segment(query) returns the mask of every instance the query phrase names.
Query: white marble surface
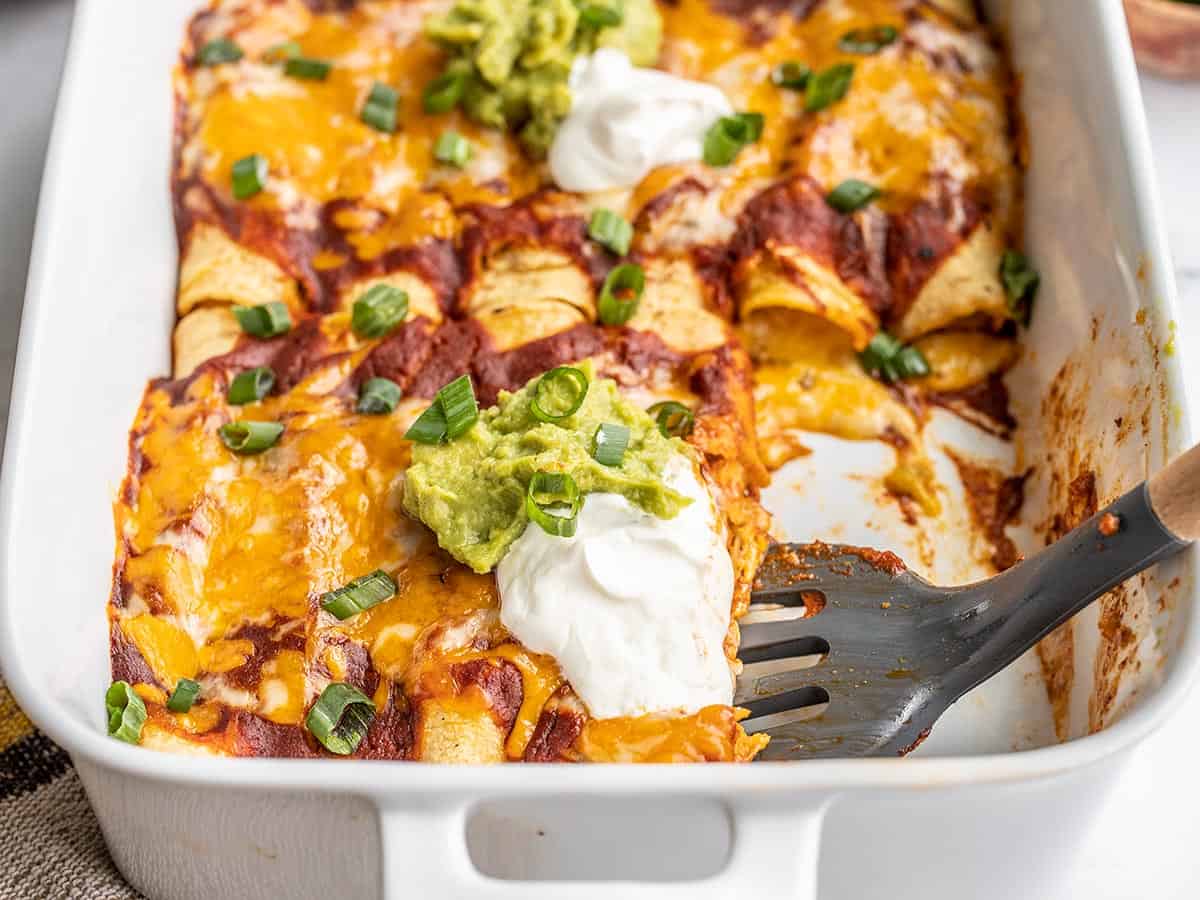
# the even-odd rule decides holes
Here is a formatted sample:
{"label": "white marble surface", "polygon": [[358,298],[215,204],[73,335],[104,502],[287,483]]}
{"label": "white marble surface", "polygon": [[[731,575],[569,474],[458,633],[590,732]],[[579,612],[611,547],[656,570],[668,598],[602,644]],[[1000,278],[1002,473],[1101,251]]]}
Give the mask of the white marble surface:
{"label": "white marble surface", "polygon": [[[1154,897],[1158,900],[1193,900],[1200,895],[1200,764],[1200,691],[1194,691],[1187,708],[1142,746],[1125,769],[1101,816],[1084,840],[1067,879],[1068,894],[1024,900],[1125,900]],[[70,0],[0,0],[0,84],[6,85],[0,105],[0,434],[8,408],[8,387],[42,161],[71,7]],[[1145,78],[1143,84],[1165,214],[1179,282],[1179,329],[1189,380],[1200,395],[1200,84],[1187,86]]]}

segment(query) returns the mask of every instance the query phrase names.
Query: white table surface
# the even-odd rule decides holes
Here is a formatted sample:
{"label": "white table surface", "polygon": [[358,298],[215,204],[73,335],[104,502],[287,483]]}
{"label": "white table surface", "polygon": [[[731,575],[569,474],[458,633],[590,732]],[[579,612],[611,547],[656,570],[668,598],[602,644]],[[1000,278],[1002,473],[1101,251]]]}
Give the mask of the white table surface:
{"label": "white table surface", "polygon": [[[1070,893],[1043,900],[1194,900],[1200,896],[1200,692],[1196,690],[1186,709],[1139,749],[1071,864],[1075,870],[1066,880]],[[0,103],[0,435],[7,415],[9,384],[39,181],[71,7],[71,0],[0,0],[0,84],[5,85]],[[1179,288],[1178,323],[1188,379],[1200,399],[1200,86],[1169,83],[1147,77],[1142,81],[1168,232],[1175,259]]]}

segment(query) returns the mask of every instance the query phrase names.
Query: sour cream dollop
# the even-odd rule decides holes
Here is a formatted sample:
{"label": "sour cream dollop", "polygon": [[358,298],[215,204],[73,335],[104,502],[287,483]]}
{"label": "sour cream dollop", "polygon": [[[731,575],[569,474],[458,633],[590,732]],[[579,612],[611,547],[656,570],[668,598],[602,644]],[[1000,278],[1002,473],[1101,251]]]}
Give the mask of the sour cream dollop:
{"label": "sour cream dollop", "polygon": [[572,538],[553,537],[531,523],[500,562],[497,571],[503,625],[529,649],[555,657],[571,685],[595,718],[634,716],[656,711],[695,711],[706,705],[732,703],[732,675],[722,646],[729,625],[734,579],[732,563],[719,528],[712,499],[697,477],[691,462],[680,456],[668,465],[663,479],[672,488],[694,500],[673,519],[662,519],[639,509],[619,494],[588,494],[578,516],[576,533]]}
{"label": "sour cream dollop", "polygon": [[717,119],[734,112],[725,95],[714,85],[684,79],[656,69],[635,67],[623,51],[603,47],[590,56],[575,59],[569,81],[573,99],[571,111],[561,124],[549,150],[549,164],[553,178],[563,190],[585,192],[633,187],[657,166],[701,159],[704,135]]}

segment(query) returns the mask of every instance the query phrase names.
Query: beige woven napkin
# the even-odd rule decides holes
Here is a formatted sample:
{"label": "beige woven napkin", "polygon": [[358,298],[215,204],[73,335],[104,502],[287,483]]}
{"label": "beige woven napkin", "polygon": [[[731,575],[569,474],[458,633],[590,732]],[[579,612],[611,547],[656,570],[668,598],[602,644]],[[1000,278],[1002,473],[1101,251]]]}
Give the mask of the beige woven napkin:
{"label": "beige woven napkin", "polygon": [[111,862],[96,820],[67,754],[34,727],[14,701],[6,686],[0,680],[0,897],[8,900],[135,900],[141,896],[126,884]]}

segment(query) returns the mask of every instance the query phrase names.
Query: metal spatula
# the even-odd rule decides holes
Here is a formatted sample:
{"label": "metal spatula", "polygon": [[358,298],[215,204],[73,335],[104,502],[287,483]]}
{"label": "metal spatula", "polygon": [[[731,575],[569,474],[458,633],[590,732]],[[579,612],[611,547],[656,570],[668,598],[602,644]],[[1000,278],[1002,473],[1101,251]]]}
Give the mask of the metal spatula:
{"label": "metal spatula", "polygon": [[743,671],[736,682],[735,703],[752,711],[743,724],[748,732],[767,732],[773,739],[760,758],[769,760],[898,755],[915,748],[955,700],[1014,661],[1047,633],[1113,587],[1200,538],[1200,447],[1196,447],[1044,550],[991,579],[962,587],[938,588],[909,572],[896,556],[841,545],[774,544],[759,571],[749,613],[741,621]]}

